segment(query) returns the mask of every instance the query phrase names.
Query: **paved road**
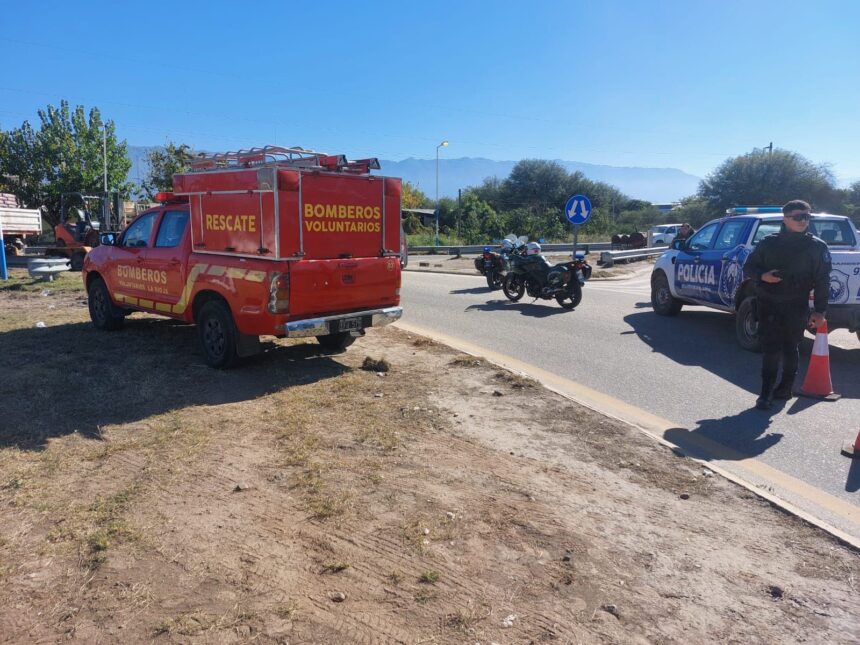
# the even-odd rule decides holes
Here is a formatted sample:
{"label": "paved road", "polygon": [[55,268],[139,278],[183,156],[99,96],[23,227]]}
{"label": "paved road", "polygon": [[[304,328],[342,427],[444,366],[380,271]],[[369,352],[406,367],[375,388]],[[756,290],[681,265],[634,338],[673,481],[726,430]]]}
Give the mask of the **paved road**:
{"label": "paved road", "polygon": [[[669,421],[662,436],[696,454],[714,458],[714,462],[860,540],[860,462],[839,455],[840,445],[860,431],[860,341],[844,330],[831,333],[830,358],[833,383],[844,398],[834,404],[798,398],[767,413],[752,409],[757,394],[760,357],[740,349],[734,340],[733,319],[727,314],[698,307],[686,307],[676,319],[655,316],[649,302],[649,274],[646,270],[621,281],[591,281],[585,287],[583,301],[575,311],[565,311],[552,301],[510,303],[500,291],[490,292],[481,276],[405,272],[402,293],[404,323],[434,330],[572,380]],[[801,376],[805,372],[812,341],[808,339],[801,348]]]}

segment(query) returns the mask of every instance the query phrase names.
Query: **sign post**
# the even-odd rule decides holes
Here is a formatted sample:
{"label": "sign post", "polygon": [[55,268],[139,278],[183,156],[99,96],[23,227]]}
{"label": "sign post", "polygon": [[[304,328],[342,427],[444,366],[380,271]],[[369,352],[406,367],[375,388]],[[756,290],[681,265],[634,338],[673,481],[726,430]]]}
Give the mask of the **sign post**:
{"label": "sign post", "polygon": [[566,203],[564,212],[568,220],[573,226],[573,248],[572,257],[575,261],[578,241],[578,231],[580,226],[584,224],[591,218],[592,212],[592,206],[590,200],[584,195],[577,194],[570,197]]}
{"label": "sign post", "polygon": [[8,280],[8,273],[6,260],[5,247],[5,243],[2,226],[2,221],[0,221],[0,279],[4,280]]}

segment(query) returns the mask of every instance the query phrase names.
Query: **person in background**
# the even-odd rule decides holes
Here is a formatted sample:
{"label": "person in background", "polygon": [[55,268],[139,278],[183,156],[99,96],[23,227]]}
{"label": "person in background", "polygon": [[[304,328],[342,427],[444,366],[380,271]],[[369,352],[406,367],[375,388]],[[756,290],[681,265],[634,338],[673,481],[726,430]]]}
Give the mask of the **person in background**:
{"label": "person in background", "polygon": [[[783,206],[783,223],[780,231],[763,238],[744,264],[743,271],[745,276],[755,281],[759,338],[762,350],[762,388],[755,407],[764,411],[771,407],[774,398],[785,400],[792,398],[792,388],[798,367],[798,347],[806,327],[817,328],[824,320],[829,297],[829,287],[831,260],[827,245],[807,231],[810,220],[810,204],[800,200],[793,200]],[[814,289],[814,313],[809,313],[809,292]],[[781,358],[783,376],[774,389]]]}
{"label": "person in background", "polygon": [[696,232],[694,228],[688,223],[683,223],[680,228],[678,233],[675,239],[685,240],[689,239]]}

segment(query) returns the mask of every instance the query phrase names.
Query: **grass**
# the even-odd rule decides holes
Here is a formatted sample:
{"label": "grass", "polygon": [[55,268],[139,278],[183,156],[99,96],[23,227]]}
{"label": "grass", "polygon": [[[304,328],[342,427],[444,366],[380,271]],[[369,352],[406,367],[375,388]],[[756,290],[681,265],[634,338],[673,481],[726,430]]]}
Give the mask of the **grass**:
{"label": "grass", "polygon": [[350,565],[346,563],[338,561],[335,561],[324,564],[322,568],[321,573],[326,574],[334,574],[339,573],[347,569]]}
{"label": "grass", "polygon": [[9,269],[9,279],[5,281],[0,281],[0,292],[31,294],[40,294],[46,290],[50,292],[46,298],[56,294],[66,294],[80,292],[84,296],[84,287],[80,272],[67,272],[59,274],[51,282],[31,278],[25,269]]}
{"label": "grass", "polygon": [[450,365],[460,367],[479,367],[485,365],[485,361],[481,358],[465,354],[455,356],[449,363]]}
{"label": "grass", "polygon": [[421,573],[418,579],[419,582],[423,584],[436,584],[439,579],[439,573],[434,570],[426,570]]}

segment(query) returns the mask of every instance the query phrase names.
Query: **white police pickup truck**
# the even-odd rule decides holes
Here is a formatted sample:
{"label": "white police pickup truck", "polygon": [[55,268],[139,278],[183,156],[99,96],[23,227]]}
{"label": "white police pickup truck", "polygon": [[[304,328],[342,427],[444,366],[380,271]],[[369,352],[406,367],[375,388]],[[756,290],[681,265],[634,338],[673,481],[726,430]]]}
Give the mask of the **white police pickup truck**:
{"label": "white police pickup truck", "polygon": [[[781,229],[782,216],[780,207],[730,208],[726,217],[710,221],[687,241],[675,240],[667,251],[658,258],[651,275],[651,300],[654,311],[659,315],[676,316],[684,304],[705,306],[736,314],[736,334],[739,343],[744,349],[759,351],[753,284],[744,278],[742,270],[744,262],[762,238]],[[826,316],[829,329],[845,328],[860,335],[860,235],[848,217],[826,214],[812,214],[809,230],[829,245],[832,261],[829,304]]]}

